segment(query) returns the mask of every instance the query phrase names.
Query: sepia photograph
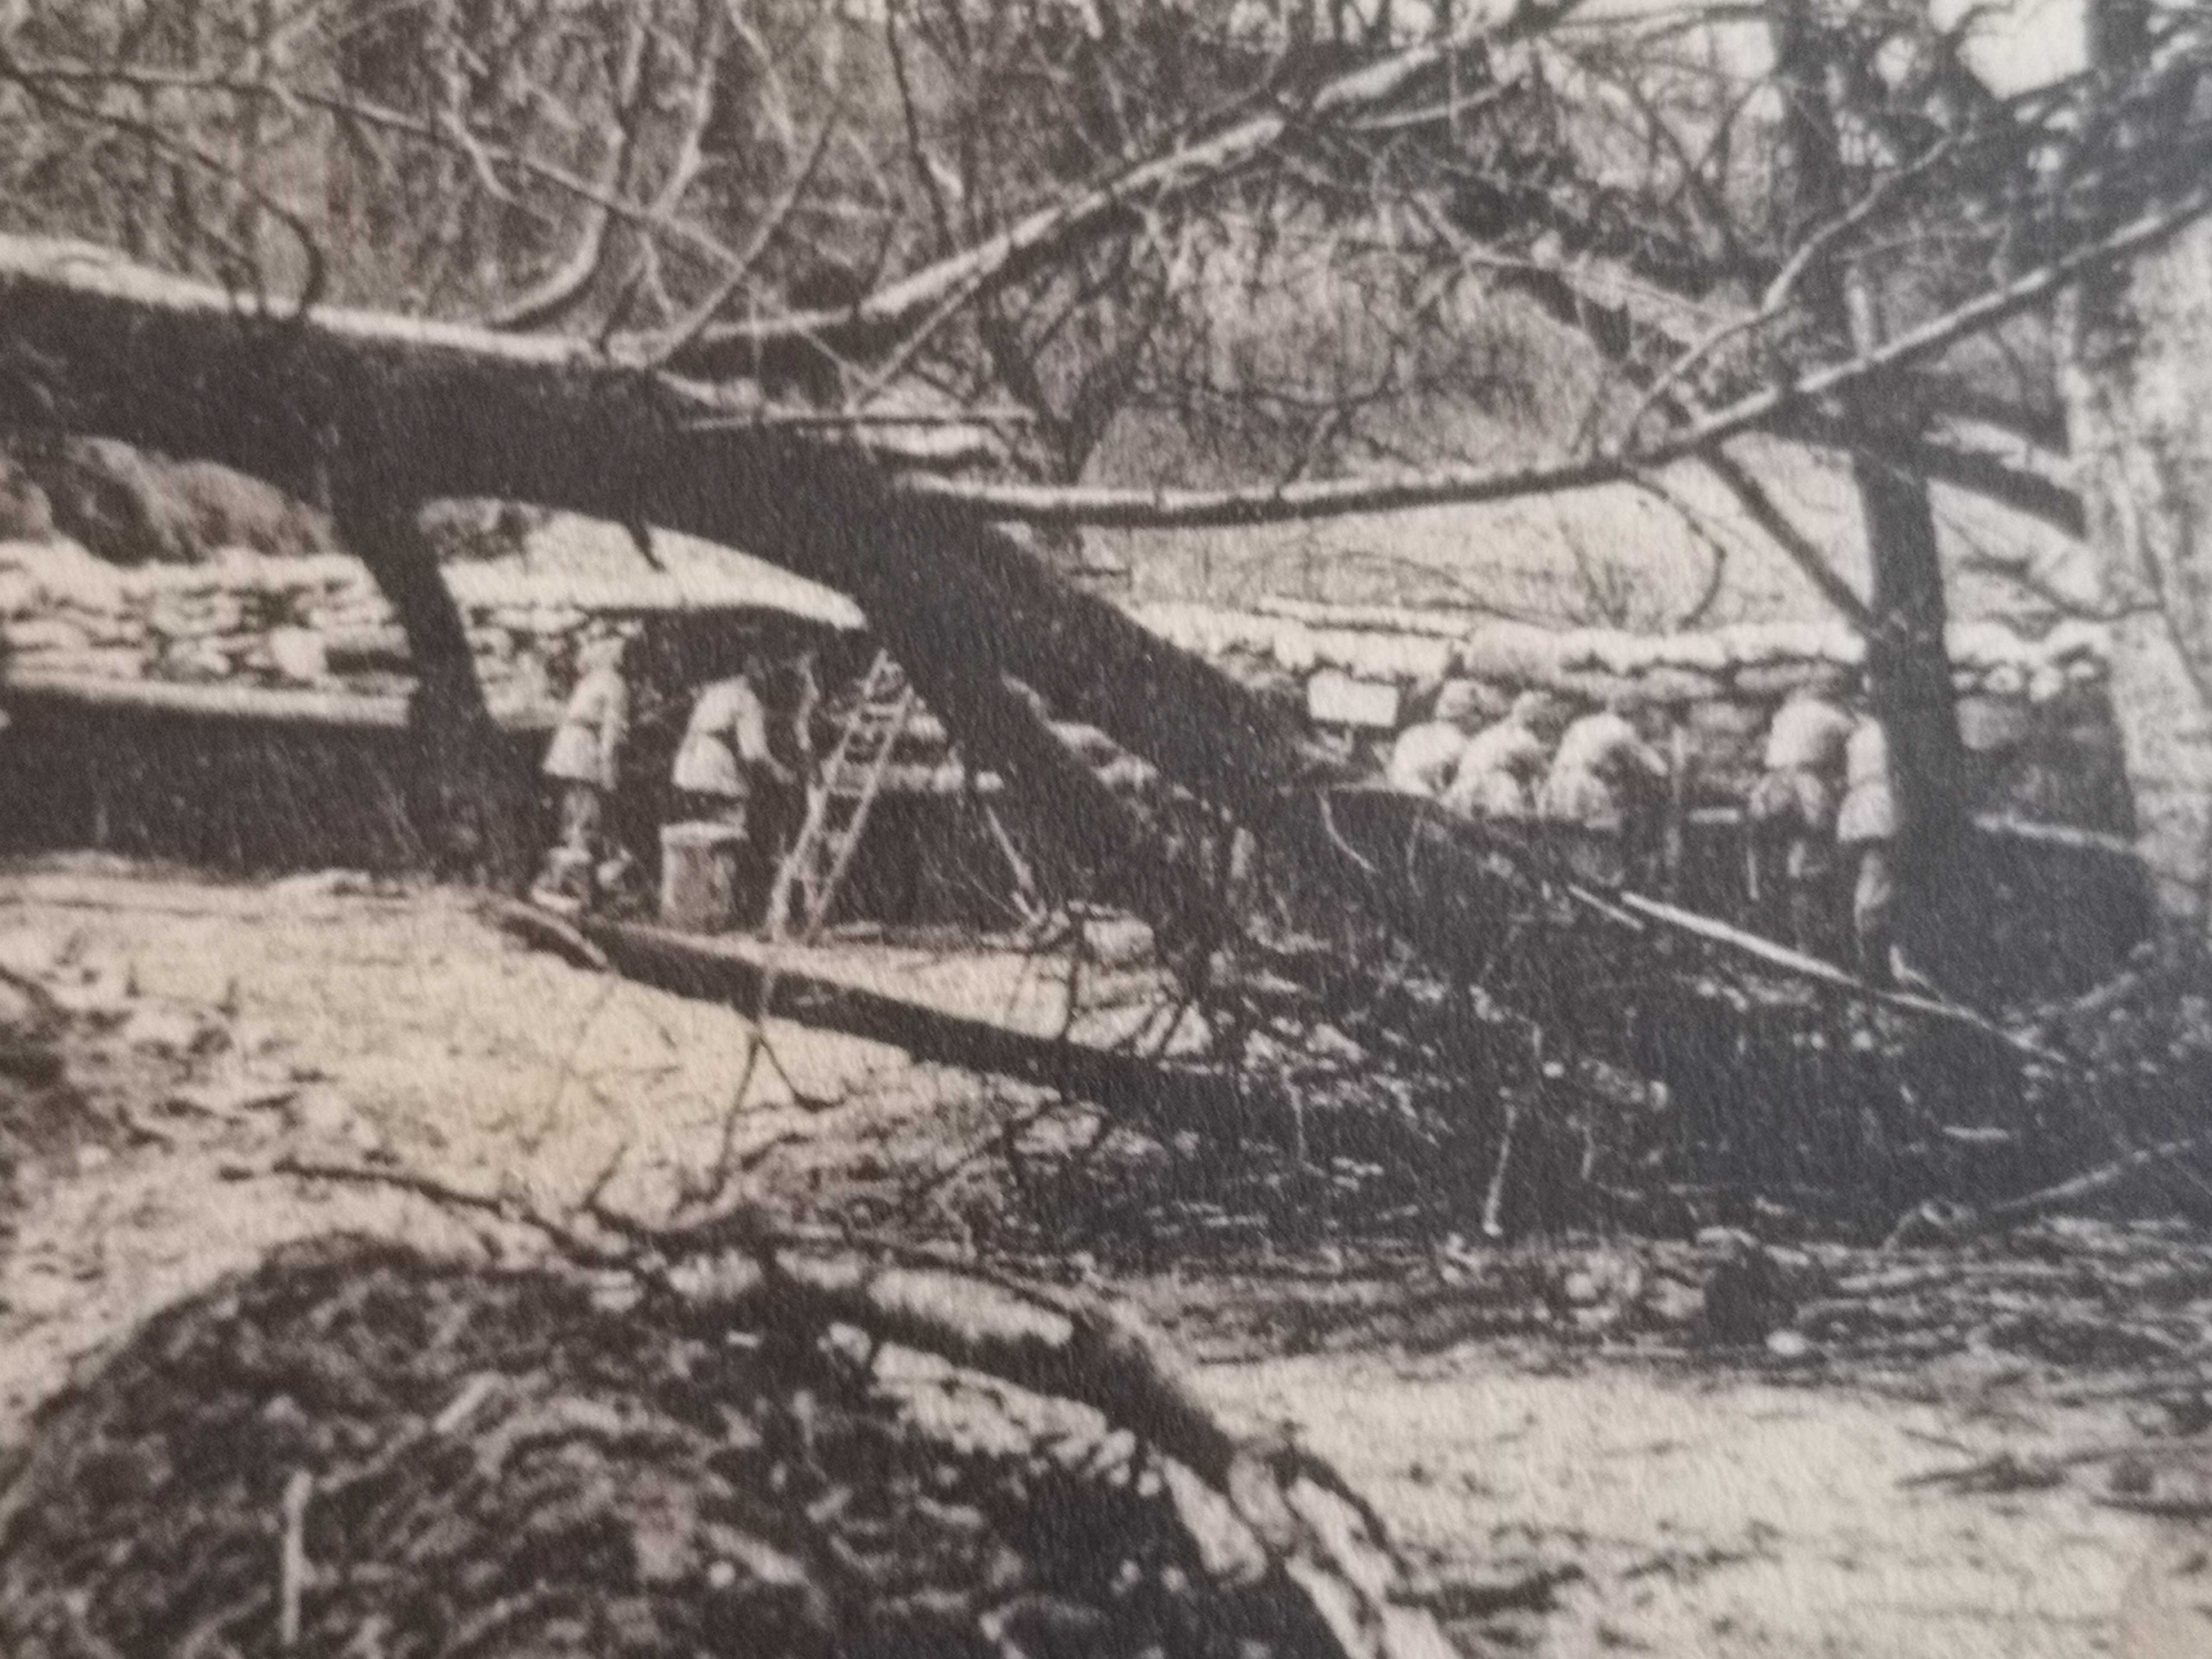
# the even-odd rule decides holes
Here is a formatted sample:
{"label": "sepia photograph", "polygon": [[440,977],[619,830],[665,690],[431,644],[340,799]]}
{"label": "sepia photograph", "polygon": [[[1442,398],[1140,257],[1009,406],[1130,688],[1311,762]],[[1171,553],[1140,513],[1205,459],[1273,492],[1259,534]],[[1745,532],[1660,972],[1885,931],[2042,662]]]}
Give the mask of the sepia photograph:
{"label": "sepia photograph", "polygon": [[0,0],[0,1657],[88,1659],[2199,1659],[2212,1656],[2212,11],[2197,0]]}

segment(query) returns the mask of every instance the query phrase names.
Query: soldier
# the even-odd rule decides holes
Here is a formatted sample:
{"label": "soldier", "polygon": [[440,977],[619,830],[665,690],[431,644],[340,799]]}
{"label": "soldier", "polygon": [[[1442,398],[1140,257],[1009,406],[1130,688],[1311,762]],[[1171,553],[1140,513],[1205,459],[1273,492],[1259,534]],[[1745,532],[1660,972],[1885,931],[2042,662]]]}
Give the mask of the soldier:
{"label": "soldier", "polygon": [[1834,823],[1843,787],[1846,748],[1856,723],[1844,705],[1853,683],[1848,672],[1829,665],[1783,702],[1770,727],[1764,755],[1764,771],[1749,799],[1750,880],[1754,898],[1771,931],[1783,933],[1800,949],[1824,955],[1834,954]]}
{"label": "soldier", "polygon": [[796,777],[775,755],[770,745],[769,715],[763,692],[766,672],[758,653],[748,651],[740,673],[709,683],[699,691],[672,765],[671,783],[684,814],[695,820],[721,823],[743,832],[748,831],[750,808],[761,782],[771,781],[789,785]]}
{"label": "soldier", "polygon": [[1438,798],[1449,784],[1460,757],[1483,722],[1480,688],[1469,680],[1449,680],[1439,689],[1431,719],[1405,729],[1392,748],[1385,775],[1388,787],[1400,793]]}
{"label": "soldier", "polygon": [[1877,985],[1888,985],[1893,977],[1893,913],[1897,891],[1896,844],[1899,826],[1886,729],[1879,720],[1869,714],[1852,731],[1846,746],[1844,793],[1836,824],[1844,875],[1850,880],[1852,933],[1860,975]]}
{"label": "soldier", "polygon": [[606,808],[617,781],[621,750],[629,729],[629,691],[623,670],[628,641],[611,626],[593,625],[578,645],[579,677],[540,769],[558,792],[559,833],[538,890],[569,902],[589,902],[601,884],[601,866],[622,862],[607,856]]}
{"label": "soldier", "polygon": [[1522,821],[1534,814],[1534,793],[1565,723],[1565,710],[1545,691],[1529,690],[1517,697],[1505,718],[1482,731],[1465,744],[1442,799],[1448,810],[1485,820]]}
{"label": "soldier", "polygon": [[1619,887],[1648,854],[1662,788],[1668,775],[1668,763],[1649,744],[1636,722],[1645,714],[1644,704],[1631,691],[1609,696],[1604,708],[1567,726],[1544,781],[1538,801],[1540,816],[1561,828],[1568,867],[1578,877],[1595,884]]}

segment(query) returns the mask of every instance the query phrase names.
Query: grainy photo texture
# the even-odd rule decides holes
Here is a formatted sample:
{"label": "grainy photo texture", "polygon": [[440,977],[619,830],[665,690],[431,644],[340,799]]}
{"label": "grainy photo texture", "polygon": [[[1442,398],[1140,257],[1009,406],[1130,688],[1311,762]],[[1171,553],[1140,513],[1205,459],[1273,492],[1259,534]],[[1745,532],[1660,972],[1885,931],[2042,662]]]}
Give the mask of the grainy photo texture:
{"label": "grainy photo texture", "polygon": [[2189,1659],[2212,1642],[2212,15],[2179,0],[0,0],[0,1653],[21,1659]]}

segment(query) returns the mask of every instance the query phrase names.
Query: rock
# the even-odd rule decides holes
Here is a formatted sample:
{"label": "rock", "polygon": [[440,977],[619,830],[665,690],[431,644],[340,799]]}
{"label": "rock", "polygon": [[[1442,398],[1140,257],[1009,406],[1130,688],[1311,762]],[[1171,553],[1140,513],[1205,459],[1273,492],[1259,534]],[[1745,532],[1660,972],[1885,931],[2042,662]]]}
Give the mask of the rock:
{"label": "rock", "polygon": [[3,457],[0,457],[0,541],[44,542],[57,532],[51,503],[45,491],[27,474]]}
{"label": "rock", "polygon": [[39,1009],[31,994],[19,985],[0,979],[0,1034],[17,1033],[33,1028],[38,1023]]}
{"label": "rock", "polygon": [[155,665],[160,678],[191,683],[211,683],[231,678],[234,666],[228,654],[212,644],[203,641],[179,641],[164,652]]}
{"label": "rock", "polygon": [[1680,707],[1699,703],[1721,695],[1722,684],[1716,676],[1686,667],[1662,665],[1650,669],[1637,678],[1636,689],[1649,701],[1660,706]]}
{"label": "rock", "polygon": [[1770,1356],[1784,1361],[1795,1362],[1814,1357],[1814,1344],[1802,1333],[1789,1328],[1771,1331],[1765,1339],[1765,1346]]}
{"label": "rock", "polygon": [[1747,663],[1737,668],[1731,678],[1739,696],[1764,702],[1778,702],[1807,684],[1824,665],[1821,661],[1797,660]]}
{"label": "rock", "polygon": [[82,626],[94,647],[105,648],[121,647],[143,647],[147,641],[149,630],[143,618],[125,612],[110,613],[88,613],[82,614]]}
{"label": "rock", "polygon": [[1755,743],[1764,732],[1769,717],[1762,708],[1721,698],[1695,703],[1686,713],[1685,723],[1696,738],[1727,743]]}
{"label": "rock", "polygon": [[92,648],[92,641],[85,629],[75,623],[58,616],[50,615],[11,621],[6,630],[8,645],[15,653],[25,656],[51,653],[81,652]]}
{"label": "rock", "polygon": [[8,568],[7,561],[17,544],[0,542],[0,620],[35,615],[45,602],[44,590],[33,577],[16,568]]}
{"label": "rock", "polygon": [[1617,696],[1633,692],[1638,689],[1641,678],[1594,667],[1563,671],[1554,680],[1553,690],[1592,705],[1601,706]]}
{"label": "rock", "polygon": [[1559,1281],[1558,1297],[1578,1328],[1593,1331],[1609,1328],[1643,1298],[1645,1284],[1644,1266],[1634,1255],[1623,1252],[1604,1252],[1589,1255],[1570,1268]]}
{"label": "rock", "polygon": [[168,465],[168,484],[185,507],[194,539],[202,550],[248,547],[258,553],[288,559],[335,550],[338,543],[331,524],[321,514],[261,480],[212,462],[187,460]]}
{"label": "rock", "polygon": [[1794,1317],[1799,1294],[1784,1264],[1771,1252],[1746,1235],[1710,1229],[1698,1237],[1701,1246],[1707,1243],[1709,1234],[1719,1234],[1723,1254],[1710,1272],[1705,1284],[1703,1333],[1707,1340],[1732,1346],[1760,1343]]}
{"label": "rock", "polygon": [[179,1005],[151,1003],[134,1007],[118,1032],[122,1041],[140,1052],[181,1056],[205,1051],[220,1044],[224,1035],[220,1025],[199,1011]]}
{"label": "rock", "polygon": [[274,629],[266,637],[266,647],[271,664],[279,678],[295,684],[308,684],[322,682],[331,676],[323,635],[313,629],[285,627]]}
{"label": "rock", "polygon": [[1648,1320],[1662,1328],[1685,1328],[1698,1327],[1702,1322],[1705,1312],[1705,1296],[1703,1287],[1674,1279],[1658,1276],[1648,1283],[1641,1305]]}
{"label": "rock", "polygon": [[36,928],[17,927],[0,932],[0,970],[21,978],[40,981],[49,980],[75,956],[76,940],[68,935]]}
{"label": "rock", "polygon": [[108,439],[64,437],[27,445],[15,457],[19,468],[38,483],[47,497],[54,527],[100,556],[118,564],[191,562],[200,551],[193,529],[191,508],[163,475],[165,464],[125,444]]}
{"label": "rock", "polygon": [[1968,752],[1975,754],[2001,754],[2019,747],[2030,735],[2033,722],[2028,708],[2016,697],[1977,694],[1957,700],[1957,714],[1962,742]]}
{"label": "rock", "polygon": [[123,647],[101,647],[76,652],[41,653],[26,665],[46,673],[88,678],[133,680],[147,677],[148,659],[143,650]]}
{"label": "rock", "polygon": [[41,550],[43,556],[27,568],[27,573],[36,580],[48,605],[104,615],[122,610],[127,604],[125,574],[74,541],[52,543]]}
{"label": "rock", "polygon": [[66,1012],[95,1024],[112,1024],[124,1018],[137,1001],[137,992],[127,973],[110,968],[74,981],[64,980],[50,984],[48,990],[55,1003]]}
{"label": "rock", "polygon": [[368,893],[375,890],[375,879],[365,872],[339,868],[330,868],[285,877],[271,884],[270,892],[290,899],[329,897]]}

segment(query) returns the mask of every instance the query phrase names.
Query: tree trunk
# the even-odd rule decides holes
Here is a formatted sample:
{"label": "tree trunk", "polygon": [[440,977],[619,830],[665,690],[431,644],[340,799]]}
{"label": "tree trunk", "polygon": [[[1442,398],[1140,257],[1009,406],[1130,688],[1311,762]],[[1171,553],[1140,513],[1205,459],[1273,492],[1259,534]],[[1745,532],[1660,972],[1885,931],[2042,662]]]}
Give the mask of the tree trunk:
{"label": "tree trunk", "polygon": [[[1944,635],[1948,613],[1928,478],[1895,459],[1915,449],[1925,427],[1907,386],[1878,380],[1850,390],[1842,398],[1844,434],[1853,440],[1852,475],[1861,507],[1872,576],[1866,669],[1870,704],[1887,731],[1899,820],[1898,913],[1916,958],[1931,966],[1972,975],[1976,907],[1965,901],[1969,872],[1960,856],[1967,843],[1964,755]],[[1790,0],[1776,13],[1777,70],[1788,101],[1784,141],[1803,237],[1816,233],[1849,210],[1833,111],[1826,88],[1828,50],[1806,0]],[[1804,294],[1814,324],[1847,354],[1866,354],[1882,344],[1879,300],[1869,276],[1838,258],[1820,263],[1807,274]]]}
{"label": "tree trunk", "polygon": [[1853,472],[1869,537],[1873,578],[1866,667],[1870,703],[1888,732],[1893,787],[1899,811],[1899,919],[1912,957],[1948,977],[1972,978],[1978,969],[1973,870],[1961,859],[1968,846],[1966,759],[1945,641],[1947,614],[1943,580],[1927,481],[1866,450],[1853,457]]}
{"label": "tree trunk", "polygon": [[[2212,520],[2212,222],[2198,221],[2106,282],[2078,289],[2062,308],[2064,398],[2087,532],[2116,631],[2110,686],[2136,818],[2138,849],[2150,874],[2164,945],[2177,956],[2201,953],[2212,930],[2212,552],[2199,528]],[[2141,0],[2091,0],[2085,20],[2091,68],[2115,88],[2146,65],[2148,10]],[[2116,166],[2148,153],[2158,135],[2142,127],[2118,134]]]}
{"label": "tree trunk", "polygon": [[414,816],[428,838],[440,873],[514,891],[528,880],[532,869],[534,791],[532,780],[516,771],[514,746],[504,740],[487,707],[462,619],[440,572],[437,558],[419,523],[417,501],[401,500],[395,507],[370,501],[356,487],[338,501],[334,516],[342,538],[366,562],[404,632],[417,683],[408,711],[415,770]]}
{"label": "tree trunk", "polygon": [[2116,626],[2111,686],[2136,817],[2138,848],[2149,871],[2167,945],[2194,953],[2212,936],[2212,230],[2202,222],[2110,283],[2081,290],[2068,307],[2065,385],[2072,438],[2104,594]]}

